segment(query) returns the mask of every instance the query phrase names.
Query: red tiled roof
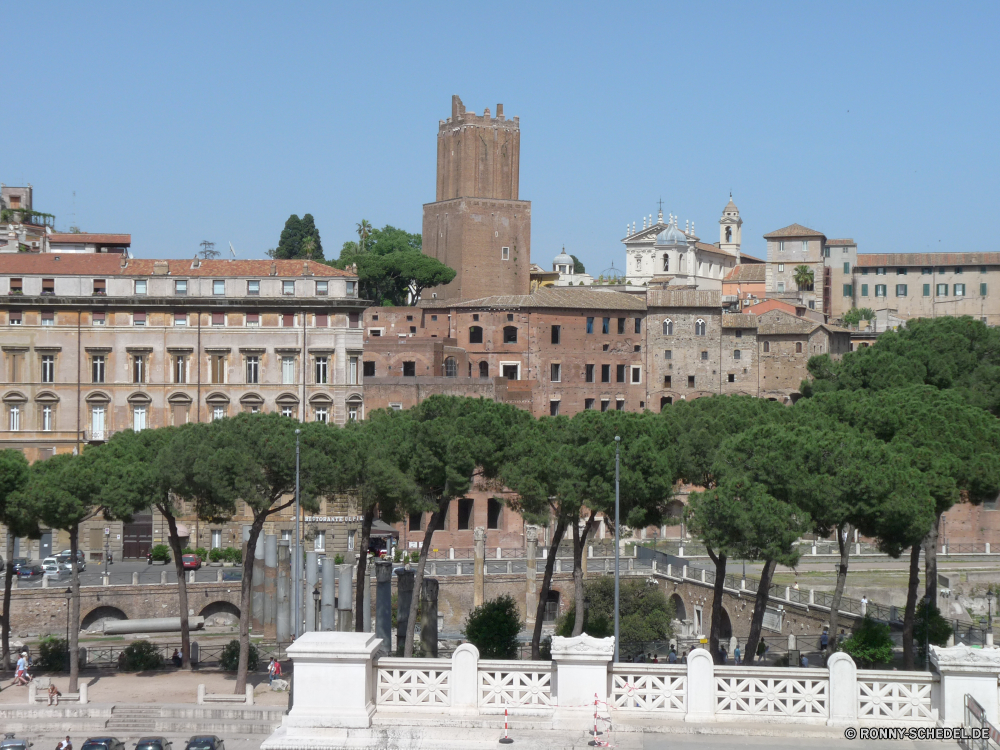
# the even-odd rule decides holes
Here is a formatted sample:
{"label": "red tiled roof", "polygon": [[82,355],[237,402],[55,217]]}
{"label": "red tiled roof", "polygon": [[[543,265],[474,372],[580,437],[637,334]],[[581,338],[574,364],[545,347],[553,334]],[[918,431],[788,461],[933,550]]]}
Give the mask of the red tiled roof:
{"label": "red tiled roof", "polygon": [[80,233],[54,233],[47,236],[50,243],[80,243],[95,244],[118,245],[131,245],[131,234],[102,234]]}
{"label": "red tiled roof", "polygon": [[792,237],[826,237],[820,232],[816,231],[796,223],[764,235],[764,239]]}
{"label": "red tiled roof", "polygon": [[[125,268],[121,266],[122,256],[118,254],[64,253],[10,253],[0,255],[0,275],[32,275],[141,276],[168,275],[178,277],[269,277],[273,266],[276,277],[293,277],[312,276],[357,278],[355,274],[313,261],[289,260],[200,260],[196,269],[192,260],[129,259]],[[153,272],[162,268],[165,263],[168,274]]]}
{"label": "red tiled roof", "polygon": [[739,265],[735,266],[727,275],[723,280],[729,282],[765,282],[765,277],[766,265],[753,263],[755,264]]}
{"label": "red tiled roof", "polygon": [[952,253],[904,253],[858,254],[856,266],[864,267],[901,266],[929,266],[970,265],[1000,265],[1000,252],[956,252]]}

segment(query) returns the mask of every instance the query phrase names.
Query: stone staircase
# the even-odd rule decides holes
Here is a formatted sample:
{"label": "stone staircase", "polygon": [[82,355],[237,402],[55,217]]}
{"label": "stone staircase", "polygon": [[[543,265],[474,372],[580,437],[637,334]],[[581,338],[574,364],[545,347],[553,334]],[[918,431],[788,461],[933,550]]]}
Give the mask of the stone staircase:
{"label": "stone staircase", "polygon": [[155,729],[155,725],[161,714],[161,707],[156,704],[115,704],[112,709],[111,717],[107,721],[105,727],[113,735],[118,734],[128,736],[149,733]]}

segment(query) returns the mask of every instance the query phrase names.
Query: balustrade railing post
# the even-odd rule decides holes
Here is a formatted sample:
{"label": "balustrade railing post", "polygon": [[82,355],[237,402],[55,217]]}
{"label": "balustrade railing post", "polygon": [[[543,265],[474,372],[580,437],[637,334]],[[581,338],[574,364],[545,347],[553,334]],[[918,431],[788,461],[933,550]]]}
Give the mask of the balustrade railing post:
{"label": "balustrade railing post", "polygon": [[687,711],[685,715],[685,721],[692,722],[715,722],[716,690],[714,668],[714,661],[709,651],[703,648],[697,648],[688,653],[687,664]]}
{"label": "balustrade railing post", "polygon": [[456,648],[451,659],[452,665],[450,680],[451,714],[456,715],[477,715],[479,711],[479,696],[480,692],[478,671],[479,651],[473,644],[465,643]]}

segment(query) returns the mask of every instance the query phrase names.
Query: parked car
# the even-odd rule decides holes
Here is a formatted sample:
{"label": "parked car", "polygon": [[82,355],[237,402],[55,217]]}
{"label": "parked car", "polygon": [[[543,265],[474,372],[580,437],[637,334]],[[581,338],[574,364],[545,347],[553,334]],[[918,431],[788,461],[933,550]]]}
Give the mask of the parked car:
{"label": "parked car", "polygon": [[199,570],[201,566],[201,559],[199,555],[195,554],[184,554],[182,557],[182,565],[184,570]]}
{"label": "parked car", "polygon": [[30,564],[29,558],[19,557],[12,560],[13,565],[15,574],[19,572],[21,566]]}
{"label": "parked car", "polygon": [[[71,550],[67,549],[59,553],[56,558],[60,563],[64,563],[68,565],[72,557]],[[84,553],[78,549],[77,554],[77,562],[78,570],[82,572],[86,569],[86,563]]]}
{"label": "parked car", "polygon": [[35,744],[23,738],[17,738],[14,733],[6,733],[0,743],[0,750],[26,750]]}
{"label": "parked car", "polygon": [[139,739],[135,746],[136,750],[171,750],[171,741],[163,737],[144,737]]}
{"label": "parked car", "polygon": [[185,750],[225,750],[223,739],[217,736],[211,735],[204,735],[202,736],[195,736],[190,739],[187,744]]}
{"label": "parked car", "polygon": [[31,579],[41,577],[45,572],[41,565],[36,564],[34,565],[21,565],[17,574],[19,579]]}
{"label": "parked car", "polygon": [[46,563],[41,566],[43,570],[43,574],[45,578],[61,580],[68,572],[64,567],[57,563]]}
{"label": "parked car", "polygon": [[81,747],[81,750],[125,750],[124,743],[113,737],[96,737],[94,738],[88,738]]}
{"label": "parked car", "polygon": [[44,558],[41,564],[43,568],[47,568],[47,566],[57,566],[62,571],[69,574],[73,571],[69,562],[60,560],[57,556]]}

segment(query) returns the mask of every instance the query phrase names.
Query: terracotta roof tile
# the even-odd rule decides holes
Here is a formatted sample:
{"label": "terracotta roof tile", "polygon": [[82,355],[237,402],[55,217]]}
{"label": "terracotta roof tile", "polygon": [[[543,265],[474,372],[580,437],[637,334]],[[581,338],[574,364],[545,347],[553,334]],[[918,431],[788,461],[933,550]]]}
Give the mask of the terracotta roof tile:
{"label": "terracotta roof tile", "polygon": [[862,267],[904,266],[927,266],[980,265],[1000,265],[1000,252],[957,252],[953,253],[910,253],[858,254],[856,265]]}
{"label": "terracotta roof tile", "polygon": [[782,310],[773,309],[758,316],[758,334],[765,335],[796,334],[809,334],[821,325],[817,322],[798,317]]}
{"label": "terracotta roof tile", "polygon": [[122,245],[131,245],[131,234],[125,234],[69,233],[52,233],[47,236],[49,243],[78,243],[99,244]]}
{"label": "terracotta roof tile", "polygon": [[648,290],[647,295],[647,304],[649,308],[658,307],[688,307],[721,308],[721,291],[686,289]]}
{"label": "terracotta roof tile", "polygon": [[727,275],[724,280],[734,282],[764,282],[766,274],[766,266],[762,264],[751,264],[745,265],[741,264],[734,267]]}
{"label": "terracotta roof tile", "polygon": [[304,276],[357,278],[354,274],[313,261],[289,260],[201,260],[197,268],[193,267],[193,260],[179,260],[129,259],[125,268],[120,264],[123,258],[121,254],[57,253],[30,254],[26,253],[0,254],[0,275],[32,275],[137,276],[154,276],[154,265],[166,263],[168,274],[155,274],[182,277],[269,277],[274,266],[276,277],[300,277]]}
{"label": "terracotta roof tile", "polygon": [[444,303],[441,307],[470,308],[528,308],[537,307],[546,308],[616,310],[646,310],[646,302],[642,296],[612,291],[598,291],[585,287],[542,288],[530,295],[502,295],[458,302],[451,305]]}
{"label": "terracotta roof tile", "polygon": [[722,328],[752,329],[758,327],[758,321],[757,316],[751,313],[722,313]]}
{"label": "terracotta roof tile", "polygon": [[826,237],[820,232],[816,231],[796,223],[764,235],[764,239],[792,237]]}

